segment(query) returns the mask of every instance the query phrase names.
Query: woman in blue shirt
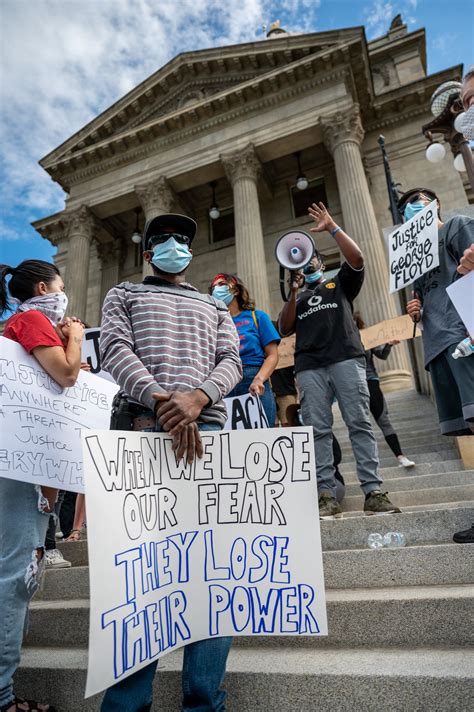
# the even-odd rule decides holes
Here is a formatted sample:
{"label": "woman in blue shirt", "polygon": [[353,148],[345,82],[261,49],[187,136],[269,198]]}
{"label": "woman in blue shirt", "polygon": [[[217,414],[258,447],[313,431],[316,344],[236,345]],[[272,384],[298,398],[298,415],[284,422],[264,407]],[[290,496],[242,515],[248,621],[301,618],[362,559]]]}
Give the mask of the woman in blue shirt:
{"label": "woman in blue shirt", "polygon": [[243,379],[227,396],[232,397],[243,395],[249,392],[260,397],[270,427],[274,427],[276,415],[276,404],[269,380],[278,363],[278,345],[281,339],[270,318],[265,312],[255,309],[255,305],[242,281],[237,277],[227,274],[218,274],[211,282],[210,293],[216,298],[224,302],[228,307],[239,335],[240,341],[240,355],[243,367]]}

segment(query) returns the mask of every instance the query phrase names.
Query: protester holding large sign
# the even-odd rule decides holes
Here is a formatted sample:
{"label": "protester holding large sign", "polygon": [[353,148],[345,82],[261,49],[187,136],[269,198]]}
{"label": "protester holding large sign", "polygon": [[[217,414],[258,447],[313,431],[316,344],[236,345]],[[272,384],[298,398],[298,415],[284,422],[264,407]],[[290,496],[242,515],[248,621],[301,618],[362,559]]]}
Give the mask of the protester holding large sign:
{"label": "protester holding large sign", "polygon": [[430,373],[438,410],[441,432],[445,435],[469,435],[474,430],[474,359],[467,358],[455,360],[451,357],[457,345],[467,334],[467,329],[457,312],[446,290],[460,275],[457,269],[465,251],[474,242],[474,219],[459,214],[445,222],[441,221],[439,200],[432,190],[425,188],[413,188],[400,197],[398,207],[406,221],[423,212],[433,201],[437,201],[437,223],[439,243],[439,265],[417,279],[414,284],[414,298],[407,303],[407,311],[413,320],[421,323],[424,351],[425,367]]}
{"label": "protester holding large sign", "polygon": [[264,312],[255,308],[255,304],[242,281],[234,275],[226,274],[217,274],[210,284],[210,291],[214,297],[223,301],[228,307],[238,333],[240,342],[240,356],[243,366],[243,377],[241,381],[229,395],[235,397],[250,393],[261,398],[270,427],[274,427],[276,416],[276,402],[270,383],[270,379],[278,363],[278,346],[281,339],[269,316]]}
{"label": "protester holding large sign", "polygon": [[[327,630],[320,532],[316,521],[317,511],[312,434],[310,428],[296,428],[260,430],[257,440],[252,430],[202,433],[205,456],[188,464],[176,461],[167,434],[90,431],[83,434],[88,509],[89,555],[91,593],[89,661],[86,695],[93,694],[120,680],[107,694],[102,708],[116,712],[144,709],[158,658],[184,645],[184,710],[224,710],[224,693],[217,692],[223,673],[223,662],[231,635],[322,636]],[[194,687],[199,670],[201,681],[200,692]],[[134,464],[128,469],[119,468],[124,461]]]}
{"label": "protester holding large sign", "polygon": [[[225,304],[209,295],[202,295],[185,281],[184,275],[192,257],[191,245],[198,225],[186,216],[165,214],[148,221],[143,234],[144,259],[153,266],[153,275],[145,278],[142,284],[123,283],[111,289],[104,302],[100,347],[102,368],[111,374],[122,390],[122,400],[116,404],[117,417],[121,417],[121,429],[126,425],[136,431],[167,431],[172,442],[175,460],[194,466],[196,456],[205,462],[207,455],[199,432],[222,429],[226,419],[226,410],[223,399],[241,379],[242,373],[237,332]],[[186,677],[184,708],[222,709],[225,694],[221,689],[231,638],[221,637],[196,642],[185,647],[183,669]],[[152,685],[157,663],[157,656],[149,656],[150,664],[109,688],[102,703],[102,712],[116,712],[125,708],[130,712],[151,708]],[[176,614],[180,610],[180,599],[175,597],[169,604]],[[150,623],[156,631],[156,615],[150,610]],[[109,532],[111,547],[115,537]]]}
{"label": "protester holding large sign", "polygon": [[[302,273],[297,273],[291,284],[290,297],[279,316],[279,329],[283,337],[296,332],[295,368],[304,424],[313,426],[320,518],[329,519],[342,516],[342,510],[335,497],[336,489],[332,429],[332,403],[336,396],[344,421],[348,427],[357,467],[357,474],[365,497],[364,514],[388,514],[400,511],[380,489],[382,481],[378,473],[378,450],[369,415],[369,394],[366,377],[364,348],[352,316],[353,302],[359,293],[364,279],[364,260],[358,245],[335,223],[324,205],[320,204],[309,207],[309,213],[315,223],[314,232],[328,231],[334,238],[346,261],[336,276],[327,282],[324,278],[324,260],[318,250]],[[297,299],[297,292],[304,283],[306,288]]]}
{"label": "protester holding large sign", "polygon": [[[39,587],[44,569],[44,543],[50,515],[56,501],[58,490],[44,485],[36,485],[10,478],[11,472],[8,477],[0,476],[0,510],[1,546],[0,605],[2,613],[0,627],[0,708],[16,710],[21,701],[13,692],[13,675],[19,664],[22,639],[30,600]],[[63,318],[67,307],[67,298],[59,271],[54,265],[38,260],[26,260],[15,268],[2,265],[0,276],[0,308],[2,313],[9,307],[8,290],[19,311],[8,319],[5,326],[4,336],[18,343],[40,363],[45,381],[50,377],[61,387],[73,386],[80,371],[83,327],[79,320],[71,321],[62,327],[60,337],[56,328]],[[30,378],[32,369],[23,369],[23,380]],[[26,422],[30,414],[28,407],[23,409]],[[2,409],[2,420],[6,419],[9,412]],[[11,275],[7,291],[6,278]],[[29,710],[38,705],[30,702]],[[34,418],[29,424],[34,428]],[[53,709],[45,705],[43,710]],[[9,361],[3,366],[8,369]]]}

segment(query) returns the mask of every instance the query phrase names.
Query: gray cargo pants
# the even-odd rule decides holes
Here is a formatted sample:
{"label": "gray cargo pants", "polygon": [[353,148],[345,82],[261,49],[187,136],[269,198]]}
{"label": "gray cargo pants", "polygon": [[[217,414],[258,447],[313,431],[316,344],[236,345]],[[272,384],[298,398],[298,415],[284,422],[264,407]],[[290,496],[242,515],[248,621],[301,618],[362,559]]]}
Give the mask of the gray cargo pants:
{"label": "gray cargo pants", "polygon": [[377,473],[379,463],[377,445],[370,420],[369,401],[369,394],[366,377],[365,358],[357,358],[343,361],[325,367],[299,372],[296,377],[300,396],[302,417],[304,424],[313,426],[318,492],[329,492],[335,497],[336,489],[335,471],[333,463],[332,432],[333,419],[332,410],[333,398],[337,399],[342,416],[348,429],[356,464],[358,478],[365,495],[374,490],[379,489],[382,482]]}

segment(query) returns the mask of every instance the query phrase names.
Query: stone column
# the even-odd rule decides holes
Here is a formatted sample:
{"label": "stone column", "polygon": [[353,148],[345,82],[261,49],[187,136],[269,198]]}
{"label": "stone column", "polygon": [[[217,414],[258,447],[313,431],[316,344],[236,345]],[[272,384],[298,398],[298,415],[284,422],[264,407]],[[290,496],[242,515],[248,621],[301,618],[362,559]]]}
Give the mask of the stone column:
{"label": "stone column", "polygon": [[258,197],[257,183],[261,170],[261,165],[252,144],[248,144],[244,149],[231,153],[221,154],[221,160],[233,189],[237,272],[239,277],[243,280],[258,308],[268,312],[270,303],[265,252]]}
{"label": "stone column", "polygon": [[117,238],[112,241],[98,244],[98,255],[102,265],[101,288],[101,300],[103,301],[107,293],[111,288],[119,283],[120,263],[122,252],[122,242]]}
{"label": "stone column", "polygon": [[[364,135],[358,105],[354,105],[349,111],[339,112],[322,120],[323,137],[325,145],[333,155],[344,222],[343,228],[359,245],[364,255],[366,274],[360,300],[364,321],[371,325],[398,315],[395,297],[388,292],[389,281],[387,258],[382,236],[377,223],[362,159],[361,145]],[[387,391],[413,387],[406,343],[402,343],[392,350],[389,363],[377,362],[377,368],[381,373],[381,380]]]}
{"label": "stone column", "polygon": [[[144,212],[145,218],[145,223],[159,215],[171,212],[171,206],[174,201],[174,193],[166,178],[162,176],[146,184],[140,184],[135,186],[135,192],[138,197]],[[150,275],[153,273],[151,268],[148,263],[144,262],[143,267],[143,277]]]}
{"label": "stone column", "polygon": [[68,314],[86,320],[89,264],[91,243],[100,225],[97,219],[85,205],[73,211],[64,213],[62,219],[66,228],[68,240],[68,249],[66,267],[66,292],[69,298]]}

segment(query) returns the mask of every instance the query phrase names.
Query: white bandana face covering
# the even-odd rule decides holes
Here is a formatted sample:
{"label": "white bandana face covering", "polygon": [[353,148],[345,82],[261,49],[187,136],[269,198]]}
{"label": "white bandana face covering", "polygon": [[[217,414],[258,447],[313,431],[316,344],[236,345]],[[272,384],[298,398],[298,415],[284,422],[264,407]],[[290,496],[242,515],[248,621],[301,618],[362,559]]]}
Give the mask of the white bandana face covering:
{"label": "white bandana face covering", "polygon": [[63,319],[68,305],[68,298],[66,294],[62,292],[56,292],[33,297],[21,303],[18,307],[18,311],[23,312],[33,309],[37,310],[44,314],[51,322],[55,326]]}

